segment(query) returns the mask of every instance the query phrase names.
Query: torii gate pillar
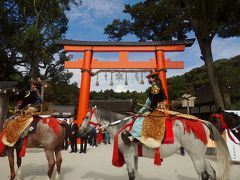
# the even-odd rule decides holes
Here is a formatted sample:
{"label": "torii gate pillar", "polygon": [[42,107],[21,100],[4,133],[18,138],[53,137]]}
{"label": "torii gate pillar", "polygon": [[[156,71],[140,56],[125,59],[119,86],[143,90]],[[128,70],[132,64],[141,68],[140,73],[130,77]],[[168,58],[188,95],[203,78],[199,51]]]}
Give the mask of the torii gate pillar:
{"label": "torii gate pillar", "polygon": [[81,80],[80,84],[81,84],[79,101],[78,102],[78,114],[77,121],[78,119],[78,124],[82,122],[82,120],[85,116],[88,110],[89,102],[90,91],[91,77],[91,69],[92,57],[93,53],[92,50],[85,50],[84,53],[84,58],[82,72]]}
{"label": "torii gate pillar", "polygon": [[164,51],[160,50],[158,50],[158,52],[157,50],[155,54],[156,58],[156,70],[159,71],[159,78],[161,79],[163,87],[166,97],[166,104],[168,108],[168,90],[167,85],[166,70],[164,55]]}

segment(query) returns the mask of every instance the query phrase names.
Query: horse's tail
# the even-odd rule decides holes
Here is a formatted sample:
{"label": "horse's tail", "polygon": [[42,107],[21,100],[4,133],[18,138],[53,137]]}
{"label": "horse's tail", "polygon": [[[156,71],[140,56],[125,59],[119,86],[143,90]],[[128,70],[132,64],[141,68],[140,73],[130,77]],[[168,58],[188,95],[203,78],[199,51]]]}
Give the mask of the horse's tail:
{"label": "horse's tail", "polygon": [[214,141],[216,146],[216,154],[219,171],[219,172],[223,174],[220,174],[220,179],[225,180],[229,179],[230,167],[230,156],[226,142],[224,140],[218,131],[213,124],[207,121],[204,121],[204,123],[209,129],[211,134],[210,135]]}
{"label": "horse's tail", "polygon": [[66,137],[68,128],[68,124],[66,122],[62,121],[61,121],[59,125],[60,125],[62,133],[62,141],[64,141],[65,137]]}

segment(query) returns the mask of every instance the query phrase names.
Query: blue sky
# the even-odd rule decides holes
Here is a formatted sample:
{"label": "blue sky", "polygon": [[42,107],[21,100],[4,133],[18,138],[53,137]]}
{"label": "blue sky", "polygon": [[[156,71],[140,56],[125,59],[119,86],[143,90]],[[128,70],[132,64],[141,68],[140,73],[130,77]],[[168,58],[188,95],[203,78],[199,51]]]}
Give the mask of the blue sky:
{"label": "blue sky", "polygon": [[[69,19],[69,27],[67,32],[64,38],[69,39],[87,41],[108,41],[107,37],[104,33],[104,29],[107,25],[111,23],[113,19],[117,19],[130,18],[122,12],[124,8],[124,4],[133,4],[141,1],[131,0],[83,0],[82,6],[74,7],[66,14]],[[148,86],[147,81],[148,80],[144,79],[145,83],[144,85],[140,85],[136,80],[136,76],[135,73],[128,74],[128,86],[124,85],[125,79],[121,80],[116,80],[113,74],[114,85],[110,87],[110,75],[111,74],[107,73],[107,81],[105,80],[103,72],[99,76],[100,86],[95,86],[96,77],[92,77],[91,87],[91,91],[97,91],[109,89],[119,92],[128,90],[145,91],[149,85]],[[169,77],[176,75],[180,75],[185,73],[194,68],[203,65],[203,62],[200,58],[200,52],[199,47],[196,40],[192,47],[186,48],[185,52],[173,53],[165,53],[165,58],[170,58],[175,61],[179,60],[183,60],[185,63],[185,68],[181,70],[168,70],[167,75]],[[233,57],[240,54],[240,38],[232,38],[222,39],[215,37],[212,44],[213,57],[215,60],[224,58],[228,58]],[[135,60],[147,60],[155,55],[148,53],[142,53],[139,55],[136,53],[129,56]],[[107,55],[105,54],[95,54],[94,57],[103,60],[113,59],[118,56],[112,53]],[[70,82],[80,82],[80,70],[68,70],[74,73],[74,75]],[[135,36],[131,35],[123,38],[123,41],[137,41]],[[72,53],[73,56],[73,60],[83,56],[83,53]],[[140,79],[140,73],[137,75]],[[144,77],[147,75],[144,73]]]}

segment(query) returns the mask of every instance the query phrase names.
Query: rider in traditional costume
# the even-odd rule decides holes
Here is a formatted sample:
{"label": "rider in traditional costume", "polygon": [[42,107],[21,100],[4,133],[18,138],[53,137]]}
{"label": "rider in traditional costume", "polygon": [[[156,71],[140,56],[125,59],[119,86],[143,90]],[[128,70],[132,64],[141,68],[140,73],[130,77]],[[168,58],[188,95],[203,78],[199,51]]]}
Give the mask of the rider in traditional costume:
{"label": "rider in traditional costume", "polygon": [[38,112],[41,103],[41,99],[37,90],[36,83],[37,82],[32,82],[30,90],[26,92],[26,94],[19,104],[18,104],[16,108],[17,108],[14,115],[6,121],[4,128],[1,134],[0,135],[0,155],[4,153],[5,145],[11,147],[12,147],[18,142],[22,143],[24,137],[25,138],[26,137],[28,130],[26,131],[27,127],[30,125],[33,120],[32,116],[36,116],[36,112]]}
{"label": "rider in traditional costume", "polygon": [[164,90],[162,86],[162,83],[158,76],[159,73],[157,72],[151,72],[147,77],[150,85],[151,84],[152,85],[150,89],[148,97],[144,105],[139,111],[140,117],[139,117],[136,119],[130,132],[126,130],[121,134],[122,139],[125,144],[128,145],[136,138],[136,139],[140,140],[141,136],[143,122],[144,118],[145,117],[140,115],[142,114],[146,115],[152,112],[155,108],[160,106],[160,108],[166,108],[166,96]]}
{"label": "rider in traditional costume", "polygon": [[19,109],[27,108],[27,106],[32,107],[38,108],[35,110],[37,110],[40,105],[42,101],[40,94],[39,89],[41,89],[42,84],[37,81],[33,81],[31,85],[31,89],[28,91],[26,91],[26,94],[22,100],[22,102],[18,108]]}

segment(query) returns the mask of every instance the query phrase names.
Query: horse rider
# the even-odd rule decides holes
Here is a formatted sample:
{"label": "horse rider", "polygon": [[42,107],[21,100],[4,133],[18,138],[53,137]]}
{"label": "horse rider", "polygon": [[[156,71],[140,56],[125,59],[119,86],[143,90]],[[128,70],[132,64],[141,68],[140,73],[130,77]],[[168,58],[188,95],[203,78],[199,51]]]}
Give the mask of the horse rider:
{"label": "horse rider", "polygon": [[41,103],[42,103],[42,98],[41,100],[40,94],[38,90],[40,87],[41,89],[41,84],[39,82],[35,81],[31,83],[31,89],[27,91],[26,90],[26,94],[22,100],[21,104],[17,107],[19,110],[26,109],[27,111],[29,110],[34,112],[38,111]]}
{"label": "horse rider", "polygon": [[[7,120],[4,125],[4,130],[2,134],[0,134],[0,141],[4,142],[3,141],[2,137],[3,138],[5,143],[2,144],[6,145],[9,144],[11,145],[16,143],[17,141],[22,143],[23,138],[27,135],[25,130],[27,126],[31,123],[32,119],[29,118],[32,117],[37,118],[36,112],[38,112],[41,103],[41,99],[39,96],[38,91],[37,93],[36,83],[31,83],[31,88],[30,90],[25,92],[26,96],[20,98],[22,99],[17,103],[16,108],[14,112],[14,115],[8,119]],[[0,146],[1,148],[1,144],[0,142]],[[2,147],[6,147],[4,146],[2,145]]]}
{"label": "horse rider", "polygon": [[161,80],[159,78],[159,73],[157,72],[152,72],[147,76],[149,84],[151,84],[151,89],[150,87],[149,92],[147,100],[146,100],[144,105],[139,111],[140,117],[137,118],[134,123],[130,132],[126,130],[122,132],[121,136],[123,141],[126,145],[130,145],[130,144],[135,138],[138,139],[141,137],[142,123],[143,125],[144,116],[141,116],[141,114],[145,114],[146,115],[153,111],[154,111],[155,108],[160,106],[160,108],[166,108],[166,97],[162,84]]}

